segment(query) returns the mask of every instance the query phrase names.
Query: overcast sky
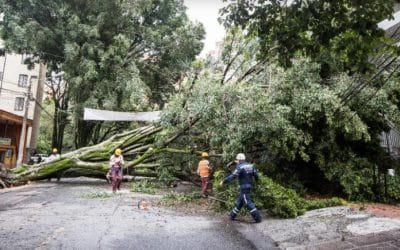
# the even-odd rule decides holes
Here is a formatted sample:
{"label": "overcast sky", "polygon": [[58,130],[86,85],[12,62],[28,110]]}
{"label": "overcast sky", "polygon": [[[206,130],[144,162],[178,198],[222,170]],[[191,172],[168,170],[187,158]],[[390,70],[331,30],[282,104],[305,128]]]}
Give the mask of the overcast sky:
{"label": "overcast sky", "polygon": [[[228,3],[224,2],[221,0],[184,0],[186,7],[188,7],[187,13],[189,18],[193,21],[197,21],[202,22],[204,26],[206,31],[206,37],[204,41],[204,48],[201,54],[202,57],[208,52],[216,49],[215,43],[222,40],[225,32],[223,27],[219,24],[217,20],[219,16],[218,10]],[[393,22],[397,23],[400,18],[400,12],[395,15],[396,20],[386,20],[380,23],[380,28],[388,28],[385,26],[390,26]],[[293,0],[288,0],[288,4],[292,4]]]}
{"label": "overcast sky", "polygon": [[193,21],[197,21],[204,24],[205,29],[206,33],[206,37],[204,41],[204,48],[201,54],[202,57],[208,52],[216,49],[215,43],[222,40],[225,32],[223,26],[219,24],[217,20],[219,16],[218,11],[227,3],[223,3],[222,0],[184,0],[185,5],[188,7],[187,13],[189,18]]}

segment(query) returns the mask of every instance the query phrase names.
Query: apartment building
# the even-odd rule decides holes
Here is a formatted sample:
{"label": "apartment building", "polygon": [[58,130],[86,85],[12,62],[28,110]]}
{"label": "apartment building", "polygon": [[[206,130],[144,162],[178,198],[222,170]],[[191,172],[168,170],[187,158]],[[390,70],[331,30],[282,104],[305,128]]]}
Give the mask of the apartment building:
{"label": "apartment building", "polygon": [[[41,104],[43,92],[43,84],[46,70],[44,65],[36,64],[30,70],[25,63],[28,54],[16,54],[6,53],[0,56],[0,162],[6,166],[11,168],[16,166],[21,134],[22,136],[22,126],[26,108],[27,110],[27,119],[25,135],[23,158],[23,162],[26,162],[29,156],[36,148],[41,111]],[[29,95],[29,106],[26,102]],[[30,88],[30,94],[27,93]]]}

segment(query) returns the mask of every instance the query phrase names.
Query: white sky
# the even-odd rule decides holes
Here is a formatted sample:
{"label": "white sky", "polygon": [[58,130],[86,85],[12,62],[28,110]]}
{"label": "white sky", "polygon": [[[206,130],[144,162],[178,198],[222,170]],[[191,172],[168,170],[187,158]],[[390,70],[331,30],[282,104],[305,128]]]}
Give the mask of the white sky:
{"label": "white sky", "polygon": [[379,23],[378,24],[379,27],[386,30],[398,23],[400,20],[400,11],[397,12],[393,14],[394,19],[390,20],[389,19],[385,19],[385,20]]}
{"label": "white sky", "polygon": [[208,52],[216,49],[215,43],[222,40],[225,32],[223,26],[218,23],[219,11],[226,3],[223,3],[222,0],[184,0],[185,5],[188,7],[187,14],[190,20],[199,22],[203,24],[206,32],[203,51],[201,52],[200,56],[205,56]]}

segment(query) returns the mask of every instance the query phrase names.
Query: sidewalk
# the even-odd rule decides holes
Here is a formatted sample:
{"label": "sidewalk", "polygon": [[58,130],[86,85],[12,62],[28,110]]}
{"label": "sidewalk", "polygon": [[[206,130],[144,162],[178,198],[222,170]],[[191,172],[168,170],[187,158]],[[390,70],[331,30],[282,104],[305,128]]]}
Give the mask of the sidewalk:
{"label": "sidewalk", "polygon": [[292,219],[281,219],[269,218],[265,215],[262,222],[257,224],[250,223],[250,218],[243,218],[238,221],[234,222],[237,230],[258,249],[290,249],[288,250],[318,249],[400,249],[400,219],[382,217],[366,211],[360,211],[357,209],[342,206],[313,210],[308,212],[302,216]]}
{"label": "sidewalk", "polygon": [[352,249],[356,250],[377,249],[386,249],[384,250],[400,249],[400,230],[396,230],[375,234],[371,234],[367,235],[348,238],[348,239],[344,238],[343,240],[326,242],[313,245],[296,247],[288,248],[286,249],[299,250],[313,250],[322,249],[326,250],[335,249]]}

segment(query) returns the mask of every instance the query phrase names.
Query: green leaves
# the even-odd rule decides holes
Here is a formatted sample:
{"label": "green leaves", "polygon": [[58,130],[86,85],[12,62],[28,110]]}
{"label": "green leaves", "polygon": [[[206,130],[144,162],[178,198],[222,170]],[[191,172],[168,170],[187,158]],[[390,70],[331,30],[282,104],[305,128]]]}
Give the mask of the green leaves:
{"label": "green leaves", "polygon": [[296,0],[287,5],[285,1],[256,1],[252,0],[240,1],[233,0],[223,11],[225,25],[232,26],[239,26],[248,30],[250,34],[256,35],[260,44],[259,54],[260,58],[277,59],[280,65],[284,67],[290,67],[293,59],[300,55],[305,55],[322,66],[320,73],[323,78],[327,78],[339,71],[347,71],[353,73],[365,73],[374,69],[374,65],[368,59],[380,52],[376,49],[384,44],[395,49],[393,41],[384,40],[384,31],[378,28],[377,23],[392,16],[394,1],[378,0],[368,0],[361,3],[352,0],[308,1]]}
{"label": "green leaves", "polygon": [[[64,72],[64,80],[69,83],[65,91],[73,110],[76,147],[84,146],[99,139],[99,131],[93,131],[103,127],[102,123],[86,122],[81,120],[83,107],[125,111],[123,110],[135,111],[157,108],[163,105],[166,99],[174,90],[174,85],[181,77],[201,50],[204,31],[202,25],[190,22],[185,13],[185,8],[182,0],[141,0],[137,1],[101,0],[88,1],[78,0],[23,0],[17,2],[2,0],[0,6],[5,14],[1,29],[6,48],[14,51],[32,53],[47,64],[50,71]],[[110,129],[105,129],[106,136]]]}
{"label": "green leaves", "polygon": [[[278,184],[268,177],[261,175],[259,180],[255,185],[253,192],[252,197],[258,209],[262,210],[266,210],[269,215],[282,218],[293,218],[304,214],[308,210],[332,206],[343,205],[344,201],[337,198],[314,200],[307,200],[301,197],[292,189],[286,188]],[[237,197],[238,193],[236,186],[234,184],[230,185],[226,185],[222,186],[214,185],[212,190],[218,199],[226,202],[217,203],[220,209],[231,209]],[[221,172],[214,173],[214,183],[219,183],[222,179]]]}
{"label": "green leaves", "polygon": [[[367,85],[358,97],[347,104],[343,102],[341,97],[348,89],[357,85],[362,78],[340,74],[336,75],[323,84],[324,80],[319,73],[319,65],[305,59],[293,60],[293,66],[287,70],[274,65],[269,65],[268,78],[261,74],[250,83],[244,81],[221,84],[221,71],[208,69],[199,74],[194,83],[192,78],[183,83],[181,93],[173,98],[163,113],[161,123],[166,129],[165,133],[173,133],[187,125],[191,120],[199,119],[190,129],[189,133],[185,134],[175,142],[177,148],[189,146],[196,149],[215,152],[223,157],[221,165],[230,161],[239,152],[245,152],[250,160],[257,163],[259,169],[270,174],[282,182],[290,186],[289,178],[302,183],[304,189],[319,187],[323,182],[328,190],[316,190],[323,192],[342,192],[354,198],[362,197],[364,191],[359,186],[369,182],[364,179],[372,176],[365,169],[372,164],[379,164],[379,156],[384,153],[379,144],[378,136],[385,127],[386,122],[382,114],[400,114],[394,101],[398,98],[392,94],[393,100],[389,100],[389,93],[396,93],[397,85],[393,83],[377,92],[376,88]],[[351,176],[358,180],[358,184],[350,184]],[[372,197],[368,191],[365,195]],[[358,191],[354,193],[351,188]]]}
{"label": "green leaves", "polygon": [[[295,160],[299,154],[304,161],[310,159],[304,149],[313,141],[311,130],[326,126],[336,130],[338,125],[335,121],[340,105],[340,100],[335,93],[328,88],[319,84],[320,79],[314,64],[301,61],[291,70],[281,71],[272,79],[270,92],[261,86],[250,86],[243,84],[220,86],[217,80],[201,77],[193,88],[190,96],[179,96],[170,103],[163,116],[163,124],[168,124],[168,119],[175,118],[174,122],[185,124],[190,117],[201,117],[201,121],[197,124],[195,129],[213,128],[207,133],[212,146],[230,156],[234,155],[236,151],[248,150],[259,144],[266,146],[268,154],[283,157],[289,160]],[[179,106],[182,102],[182,98],[188,98],[185,109]],[[366,133],[365,127],[349,126],[358,128],[361,133]]]}

